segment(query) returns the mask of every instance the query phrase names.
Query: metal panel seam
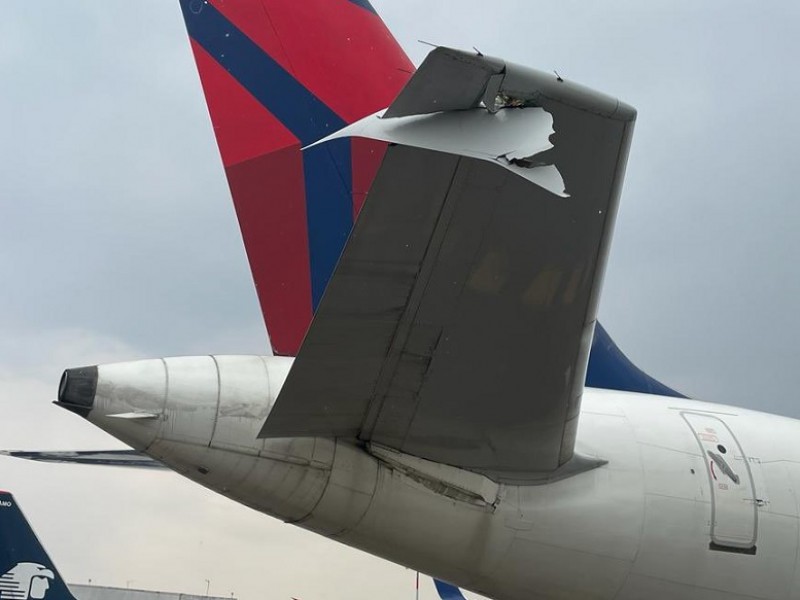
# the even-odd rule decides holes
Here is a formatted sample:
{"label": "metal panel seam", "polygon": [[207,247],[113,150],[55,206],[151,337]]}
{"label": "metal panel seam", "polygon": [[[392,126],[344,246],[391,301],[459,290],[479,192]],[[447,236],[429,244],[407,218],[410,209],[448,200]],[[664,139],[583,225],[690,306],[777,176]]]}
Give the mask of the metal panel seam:
{"label": "metal panel seam", "polygon": [[360,517],[350,526],[330,535],[331,539],[344,535],[357,528],[366,517],[369,512],[375,500],[382,478],[387,472],[391,475],[391,471],[386,465],[370,456],[376,463],[376,469],[374,485],[370,498]]}
{"label": "metal panel seam", "polygon": [[334,445],[333,454],[331,458],[331,468],[325,469],[327,472],[327,477],[323,489],[312,507],[308,511],[305,515],[292,520],[285,521],[286,523],[293,524],[300,524],[312,517],[322,501],[325,498],[336,462],[336,456],[338,449],[338,441],[334,440]]}
{"label": "metal panel seam", "polygon": [[213,362],[214,362],[217,382],[217,388],[216,409],[214,412],[213,423],[209,441],[207,445],[211,449],[216,432],[220,409],[221,399],[221,378],[219,364],[215,356],[213,355],[209,355]]}
{"label": "metal panel seam", "polygon": [[[448,226],[454,210],[455,201],[452,192],[453,185],[460,170],[463,160],[460,156],[454,169],[434,227],[403,314],[399,320],[385,361],[381,369],[364,419],[362,423],[359,438],[366,441],[371,440],[404,347],[407,342],[412,326],[431,276]],[[407,430],[417,409],[415,405]]]}

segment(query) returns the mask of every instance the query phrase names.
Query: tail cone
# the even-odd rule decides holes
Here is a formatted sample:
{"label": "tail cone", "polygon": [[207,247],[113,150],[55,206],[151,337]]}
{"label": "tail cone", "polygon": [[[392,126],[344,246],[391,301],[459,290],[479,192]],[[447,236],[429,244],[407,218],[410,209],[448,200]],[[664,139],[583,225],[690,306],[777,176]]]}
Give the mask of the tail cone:
{"label": "tail cone", "polygon": [[91,366],[65,370],[59,383],[58,398],[56,404],[85,417],[91,410],[94,404],[98,375],[98,370],[96,366]]}

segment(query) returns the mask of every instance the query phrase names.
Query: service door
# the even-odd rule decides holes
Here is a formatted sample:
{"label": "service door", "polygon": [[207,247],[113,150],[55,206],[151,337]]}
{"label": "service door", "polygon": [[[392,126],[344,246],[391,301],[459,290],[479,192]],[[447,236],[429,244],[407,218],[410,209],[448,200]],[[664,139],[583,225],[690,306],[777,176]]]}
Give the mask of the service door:
{"label": "service door", "polygon": [[720,417],[705,413],[683,412],[682,415],[691,428],[703,454],[711,491],[710,549],[754,554],[756,549],[758,518],[756,494],[748,458],[731,429]]}

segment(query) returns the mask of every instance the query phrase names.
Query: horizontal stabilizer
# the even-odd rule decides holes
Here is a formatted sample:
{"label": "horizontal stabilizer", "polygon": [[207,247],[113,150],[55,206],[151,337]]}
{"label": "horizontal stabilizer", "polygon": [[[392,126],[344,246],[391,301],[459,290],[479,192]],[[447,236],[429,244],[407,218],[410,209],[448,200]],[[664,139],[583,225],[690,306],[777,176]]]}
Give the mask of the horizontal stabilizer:
{"label": "horizontal stabilizer", "polygon": [[110,450],[106,451],[0,451],[0,455],[8,456],[41,462],[60,463],[70,463],[92,465],[133,467],[142,468],[165,468],[161,463],[150,457],[133,450]]}

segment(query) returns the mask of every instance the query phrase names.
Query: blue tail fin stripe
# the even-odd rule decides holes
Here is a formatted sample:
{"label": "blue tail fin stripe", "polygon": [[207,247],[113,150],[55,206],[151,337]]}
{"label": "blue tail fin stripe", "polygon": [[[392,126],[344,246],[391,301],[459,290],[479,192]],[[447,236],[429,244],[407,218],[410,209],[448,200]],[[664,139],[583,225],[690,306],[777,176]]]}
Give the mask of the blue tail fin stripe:
{"label": "blue tail fin stripe", "polygon": [[[304,151],[303,156],[311,277],[312,309],[316,310],[353,226],[353,214],[351,184],[344,184],[352,181],[351,150],[351,140],[347,138],[329,142],[322,146],[317,146]],[[344,179],[341,185],[334,185],[337,179]]]}
{"label": "blue tail fin stripe", "polygon": [[599,322],[597,322],[592,343],[585,383],[587,387],[652,394],[681,398],[687,397],[676,391],[650,376],[634,365],[619,348]]}
{"label": "blue tail fin stripe", "polygon": [[434,578],[434,583],[441,600],[466,600],[463,594],[459,588],[453,585]]}
{"label": "blue tail fin stripe", "polygon": [[378,14],[374,8],[368,0],[349,0],[350,2],[359,6],[373,13]]}
{"label": "blue tail fin stripe", "polygon": [[345,122],[240,30],[212,5],[204,3],[193,9],[189,0],[180,0],[189,36],[202,47],[270,112],[282,122],[300,141],[304,147],[342,128]]}

